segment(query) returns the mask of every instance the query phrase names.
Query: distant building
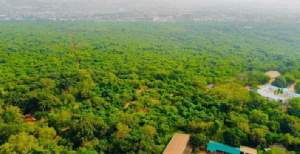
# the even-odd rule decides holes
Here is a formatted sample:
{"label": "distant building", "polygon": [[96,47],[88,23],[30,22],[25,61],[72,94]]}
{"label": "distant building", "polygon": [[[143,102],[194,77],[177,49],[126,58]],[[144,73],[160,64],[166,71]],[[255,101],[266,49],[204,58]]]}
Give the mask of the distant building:
{"label": "distant building", "polygon": [[268,148],[263,149],[266,151],[272,150],[271,149],[271,147],[275,147],[274,146],[279,148],[286,152],[288,152],[287,148],[282,145],[282,144],[275,143],[273,144]]}
{"label": "distant building", "polygon": [[258,93],[263,96],[266,97],[267,100],[273,100],[275,101],[284,103],[287,100],[291,98],[298,97],[300,97],[300,94],[295,93],[286,88],[283,88],[283,93],[278,95],[275,95],[275,91],[279,90],[281,88],[275,87],[277,86],[268,85],[265,87],[257,90],[257,94]]}
{"label": "distant building", "polygon": [[207,88],[214,88],[215,86],[216,85],[212,83],[208,85],[207,84]]}
{"label": "distant building", "polygon": [[189,143],[190,137],[191,136],[187,134],[183,134],[175,133],[171,140],[164,151],[163,154],[191,154],[193,149],[191,145]]}
{"label": "distant building", "polygon": [[241,153],[240,148],[235,148],[221,143],[215,142],[210,141],[208,144],[207,149],[208,152],[224,153],[233,154],[239,154]]}

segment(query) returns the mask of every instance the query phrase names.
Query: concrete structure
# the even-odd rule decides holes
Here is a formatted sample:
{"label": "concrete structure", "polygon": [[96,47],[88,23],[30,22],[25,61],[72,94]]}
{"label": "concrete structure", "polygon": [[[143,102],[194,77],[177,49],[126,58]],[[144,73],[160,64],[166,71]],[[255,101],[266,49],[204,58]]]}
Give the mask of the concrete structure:
{"label": "concrete structure", "polygon": [[191,154],[192,152],[192,148],[190,144],[189,145],[190,135],[186,134],[183,134],[175,133],[171,140],[164,151],[163,154]]}
{"label": "concrete structure", "polygon": [[275,86],[269,85],[268,85],[265,87],[257,90],[258,93],[263,96],[267,98],[266,99],[284,103],[287,100],[291,98],[298,97],[300,97],[300,94],[295,93],[286,88],[283,88],[283,93],[278,95],[275,95],[274,92],[281,88],[279,88]]}
{"label": "concrete structure", "polygon": [[240,146],[240,150],[241,154],[257,154],[257,150],[256,149],[244,146]]}

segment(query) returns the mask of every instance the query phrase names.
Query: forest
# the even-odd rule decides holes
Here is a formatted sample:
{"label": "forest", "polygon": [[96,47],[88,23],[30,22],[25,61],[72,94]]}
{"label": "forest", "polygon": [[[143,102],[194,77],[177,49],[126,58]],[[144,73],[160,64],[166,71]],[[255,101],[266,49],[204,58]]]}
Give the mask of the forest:
{"label": "forest", "polygon": [[[0,153],[68,153],[157,154],[162,153],[175,132],[190,134],[195,151],[203,150],[208,141],[216,141],[236,147],[243,145],[258,149],[260,154],[266,153],[264,149],[275,143],[283,144],[290,152],[279,151],[283,153],[300,154],[300,98],[289,99],[289,105],[284,107],[278,102],[268,101],[254,91],[246,90],[245,85],[256,89],[259,85],[268,83],[271,78],[263,73],[274,69],[282,74],[272,83],[282,88],[295,82],[295,91],[300,93],[300,23],[292,22],[246,22],[232,23],[228,22],[170,23],[137,22],[119,23],[106,23],[83,21],[41,21],[0,21]],[[208,87],[209,83],[216,86]]]}

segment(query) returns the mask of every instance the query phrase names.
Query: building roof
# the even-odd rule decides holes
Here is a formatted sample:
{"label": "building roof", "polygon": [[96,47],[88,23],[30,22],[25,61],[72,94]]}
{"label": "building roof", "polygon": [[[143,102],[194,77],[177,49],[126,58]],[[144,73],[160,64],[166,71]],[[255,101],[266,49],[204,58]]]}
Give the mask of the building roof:
{"label": "building roof", "polygon": [[257,149],[252,148],[244,146],[240,146],[240,151],[248,154],[257,154]]}
{"label": "building roof", "polygon": [[209,88],[214,88],[215,86],[216,85],[212,83],[206,86]]}
{"label": "building roof", "polygon": [[283,95],[276,95],[271,91],[275,91],[279,89],[278,87],[270,85],[265,85],[267,86],[261,89],[258,89],[257,92],[261,95],[270,99],[278,101],[281,100],[283,101],[293,97],[300,97],[300,94],[295,93],[286,88],[283,88]]}
{"label": "building roof", "polygon": [[214,152],[218,151],[225,152],[231,154],[240,154],[240,150],[239,148],[235,148],[221,143],[215,142],[210,141],[208,144],[207,149],[207,151]]}
{"label": "building roof", "polygon": [[285,148],[282,144],[276,143],[273,144],[269,147],[275,146],[280,148],[285,151],[288,151],[286,147]]}
{"label": "building roof", "polygon": [[183,134],[175,133],[171,140],[164,151],[163,154],[188,154],[192,152],[191,147],[189,145],[190,135],[186,134]]}

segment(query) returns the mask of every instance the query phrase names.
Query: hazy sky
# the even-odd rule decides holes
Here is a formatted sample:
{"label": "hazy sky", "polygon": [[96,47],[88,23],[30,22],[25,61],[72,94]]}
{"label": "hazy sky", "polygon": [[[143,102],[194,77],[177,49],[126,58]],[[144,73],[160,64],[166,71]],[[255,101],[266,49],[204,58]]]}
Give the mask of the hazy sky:
{"label": "hazy sky", "polygon": [[260,3],[300,3],[299,0],[0,0],[0,1],[13,2],[13,1],[18,2],[23,1],[21,2],[44,1],[54,1],[58,2],[63,1],[75,1],[88,2],[86,1],[103,2],[107,1],[116,2],[121,2],[119,3],[126,2],[130,2],[134,3],[139,2],[143,2],[147,1],[149,3],[156,3],[160,2],[164,3],[168,2],[173,3],[215,3],[213,2],[222,3],[243,3],[247,2]]}
{"label": "hazy sky", "polygon": [[[0,14],[9,14],[12,16],[18,16],[37,14],[47,15],[44,14],[54,14],[57,16],[61,15],[64,17],[69,17],[71,16],[85,18],[85,17],[79,15],[92,15],[121,13],[125,14],[135,12],[137,17],[143,13],[151,16],[155,15],[184,14],[195,14],[198,16],[205,16],[212,17],[216,15],[223,15],[225,12],[227,16],[239,16],[244,13],[244,17],[255,16],[259,17],[262,16],[271,18],[276,15],[280,15],[282,19],[287,18],[292,18],[298,21],[300,17],[300,0],[0,0],[5,2],[9,5],[2,5],[2,9],[0,4]],[[15,9],[15,11],[11,11],[11,7]],[[8,11],[3,13],[3,9]],[[48,15],[52,17],[54,16]]]}

